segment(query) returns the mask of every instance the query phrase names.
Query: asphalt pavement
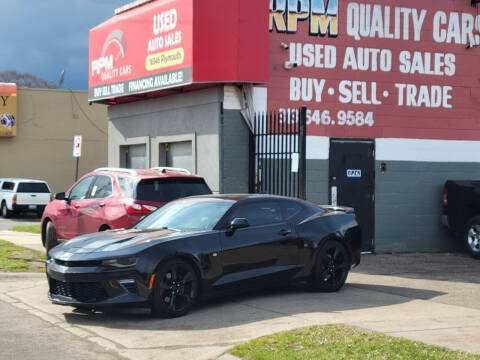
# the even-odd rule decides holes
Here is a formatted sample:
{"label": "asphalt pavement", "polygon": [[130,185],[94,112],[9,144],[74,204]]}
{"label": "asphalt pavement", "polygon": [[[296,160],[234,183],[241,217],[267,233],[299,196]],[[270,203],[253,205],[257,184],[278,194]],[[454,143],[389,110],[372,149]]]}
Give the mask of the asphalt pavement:
{"label": "asphalt pavement", "polygon": [[118,353],[109,351],[103,347],[79,336],[74,335],[58,326],[52,326],[52,324],[24,310],[21,303],[15,303],[15,306],[0,300],[0,340],[0,359],[5,360],[33,359],[38,360],[64,359],[81,360],[93,359],[104,360],[112,360],[123,359]]}
{"label": "asphalt pavement", "polygon": [[[385,254],[363,256],[361,265],[352,271],[344,288],[337,293],[313,293],[300,286],[291,286],[280,289],[230,297],[199,304],[186,316],[174,319],[154,319],[147,309],[118,308],[91,313],[51,304],[46,295],[48,288],[45,274],[0,274],[0,306],[8,304],[7,310],[0,312],[0,321],[6,325],[16,321],[13,333],[5,329],[0,334],[2,348],[7,347],[16,356],[17,347],[30,336],[40,336],[43,328],[62,330],[74,336],[73,343],[87,341],[95,347],[84,349],[100,354],[94,358],[110,355],[134,359],[219,359],[232,346],[266,334],[312,325],[342,324],[364,328],[414,340],[480,354],[480,343],[474,340],[474,334],[480,333],[480,262],[462,254]],[[31,316],[39,318],[42,322],[35,335],[26,324]],[[28,239],[22,234],[10,234],[17,243],[40,242],[40,237]],[[40,358],[33,353],[22,353],[14,358]],[[70,340],[62,337],[63,344],[68,348]],[[14,307],[21,314],[8,310]],[[0,237],[11,232],[2,232]]]}
{"label": "asphalt pavement", "polygon": [[21,215],[14,215],[10,218],[5,219],[7,218],[0,217],[0,230],[10,230],[12,227],[20,225],[23,226],[37,225],[40,224],[40,218],[39,218],[34,214],[23,214]]}

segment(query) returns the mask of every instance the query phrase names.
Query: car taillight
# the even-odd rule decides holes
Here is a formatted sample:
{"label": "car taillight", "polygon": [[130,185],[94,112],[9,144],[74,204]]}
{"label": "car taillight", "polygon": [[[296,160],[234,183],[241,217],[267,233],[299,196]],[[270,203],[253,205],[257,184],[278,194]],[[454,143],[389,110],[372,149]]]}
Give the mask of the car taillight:
{"label": "car taillight", "polygon": [[15,194],[12,199],[12,201],[15,205],[17,202],[17,194]]}
{"label": "car taillight", "polygon": [[128,214],[142,215],[146,215],[151,213],[157,209],[156,207],[147,205],[143,205],[135,203],[132,204],[127,206],[126,209]]}
{"label": "car taillight", "polygon": [[448,205],[448,194],[447,189],[448,188],[444,187],[443,192],[443,205],[446,206]]}

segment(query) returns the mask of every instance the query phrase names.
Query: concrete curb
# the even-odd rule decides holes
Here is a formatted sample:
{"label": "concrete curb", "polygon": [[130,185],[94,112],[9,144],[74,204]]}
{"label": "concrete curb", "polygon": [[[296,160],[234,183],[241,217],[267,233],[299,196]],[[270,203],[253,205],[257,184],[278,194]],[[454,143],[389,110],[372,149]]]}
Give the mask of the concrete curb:
{"label": "concrete curb", "polygon": [[224,353],[224,354],[217,358],[217,360],[239,360],[241,359],[237,357],[228,353]]}

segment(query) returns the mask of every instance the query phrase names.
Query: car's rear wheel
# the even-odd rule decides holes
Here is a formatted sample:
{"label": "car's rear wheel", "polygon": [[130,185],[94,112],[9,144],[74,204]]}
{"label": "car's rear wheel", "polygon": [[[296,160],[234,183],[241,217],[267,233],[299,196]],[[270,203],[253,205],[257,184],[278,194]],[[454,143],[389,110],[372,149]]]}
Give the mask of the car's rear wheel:
{"label": "car's rear wheel", "polygon": [[343,286],[347,278],[350,267],[350,260],[345,246],[336,240],[328,240],[319,251],[313,272],[310,281],[310,285],[314,291],[329,292],[334,292],[340,290]]}
{"label": "car's rear wheel", "polygon": [[464,234],[464,243],[466,248],[468,252],[472,257],[476,259],[480,259],[480,217],[478,216],[471,219],[466,226],[466,230]]}
{"label": "car's rear wheel", "polygon": [[45,237],[45,246],[47,253],[54,247],[58,245],[58,240],[56,230],[52,222],[50,221],[49,221],[46,226]]}
{"label": "car's rear wheel", "polygon": [[12,211],[8,210],[7,206],[5,201],[3,201],[1,207],[1,213],[4,218],[8,218],[11,217],[12,213]]}
{"label": "car's rear wheel", "polygon": [[154,291],[151,309],[153,315],[158,317],[169,318],[178,317],[188,313],[194,304],[198,296],[199,282],[195,271],[193,267],[185,261],[181,259],[173,259],[161,265],[155,275]]}

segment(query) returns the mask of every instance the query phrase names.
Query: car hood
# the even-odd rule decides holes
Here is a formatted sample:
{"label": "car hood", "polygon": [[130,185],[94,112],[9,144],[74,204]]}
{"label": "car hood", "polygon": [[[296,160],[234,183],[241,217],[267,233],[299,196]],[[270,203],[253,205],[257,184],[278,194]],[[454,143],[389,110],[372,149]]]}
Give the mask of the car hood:
{"label": "car hood", "polygon": [[206,231],[175,231],[167,229],[157,230],[121,229],[83,235],[67,241],[54,248],[49,252],[49,256],[53,258],[66,261],[71,260],[79,260],[97,258],[109,258],[113,255],[117,255],[134,254],[144,249],[158,244],[163,242],[194,235],[198,233],[203,233]]}

